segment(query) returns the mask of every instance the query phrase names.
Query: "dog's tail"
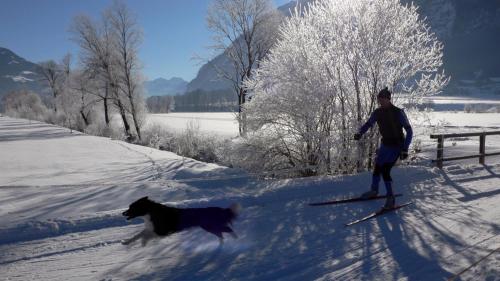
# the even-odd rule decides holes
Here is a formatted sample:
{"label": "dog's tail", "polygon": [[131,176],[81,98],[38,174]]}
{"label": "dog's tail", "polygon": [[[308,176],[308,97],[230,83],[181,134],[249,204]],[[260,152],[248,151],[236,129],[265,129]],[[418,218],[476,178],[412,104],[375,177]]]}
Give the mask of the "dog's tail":
{"label": "dog's tail", "polygon": [[231,221],[237,218],[240,212],[242,207],[241,206],[239,203],[234,203],[229,207],[230,213],[231,214],[230,221]]}

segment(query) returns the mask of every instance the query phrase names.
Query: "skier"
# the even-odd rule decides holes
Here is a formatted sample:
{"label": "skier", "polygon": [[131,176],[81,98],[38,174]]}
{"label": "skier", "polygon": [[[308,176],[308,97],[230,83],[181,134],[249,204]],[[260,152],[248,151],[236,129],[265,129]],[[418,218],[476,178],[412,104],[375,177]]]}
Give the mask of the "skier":
{"label": "skier", "polygon": [[[354,135],[354,140],[359,141],[363,134],[377,122],[382,138],[381,144],[377,152],[374,169],[372,177],[371,189],[360,196],[363,198],[369,198],[377,196],[379,187],[380,177],[382,175],[386,188],[387,196],[384,208],[389,209],[394,208],[395,204],[395,199],[392,187],[392,179],[390,173],[391,169],[399,158],[403,160],[408,157],[408,149],[412,139],[413,133],[412,128],[403,110],[395,106],[391,102],[391,93],[386,86],[377,94],[377,100],[379,107],[373,111],[367,122]],[[404,137],[403,128],[406,130],[406,137]]]}

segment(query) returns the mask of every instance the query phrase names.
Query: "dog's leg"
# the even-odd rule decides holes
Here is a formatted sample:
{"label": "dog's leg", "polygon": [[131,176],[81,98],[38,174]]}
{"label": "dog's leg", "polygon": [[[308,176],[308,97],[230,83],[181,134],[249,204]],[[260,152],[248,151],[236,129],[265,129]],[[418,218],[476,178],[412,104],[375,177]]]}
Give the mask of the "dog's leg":
{"label": "dog's leg", "polygon": [[234,239],[237,239],[238,237],[236,234],[230,227],[226,226],[224,228],[223,226],[222,232],[226,232],[230,234]]}
{"label": "dog's leg", "polygon": [[142,231],[140,232],[131,238],[122,242],[123,245],[127,245],[133,242],[138,239],[142,236],[143,236],[144,232],[144,231]]}
{"label": "dog's leg", "polygon": [[150,232],[148,232],[144,234],[141,241],[143,247],[146,246],[149,241],[150,240],[154,238],[155,237],[154,233]]}
{"label": "dog's leg", "polygon": [[224,243],[224,239],[222,233],[223,232],[217,232],[209,231],[218,237],[219,239],[219,244],[221,247]]}
{"label": "dog's leg", "polygon": [[217,236],[221,242],[223,240],[222,231],[211,228],[205,226],[201,226],[201,228],[208,232],[213,234]]}

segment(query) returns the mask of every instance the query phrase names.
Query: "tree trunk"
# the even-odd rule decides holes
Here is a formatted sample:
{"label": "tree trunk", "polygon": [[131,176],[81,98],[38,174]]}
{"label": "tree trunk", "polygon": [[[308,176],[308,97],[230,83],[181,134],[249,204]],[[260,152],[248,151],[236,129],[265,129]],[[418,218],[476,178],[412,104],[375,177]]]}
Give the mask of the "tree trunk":
{"label": "tree trunk", "polygon": [[109,111],[108,104],[108,100],[109,90],[108,85],[106,85],[105,92],[105,97],[103,99],[104,110],[105,118],[105,122],[108,127],[110,124]]}
{"label": "tree trunk", "polygon": [[80,113],[83,120],[84,120],[85,126],[88,126],[89,124],[89,122],[87,116],[85,115],[83,110],[80,110]]}
{"label": "tree trunk", "polygon": [[130,132],[130,125],[127,119],[126,115],[126,111],[120,99],[117,99],[117,105],[123,122],[125,134],[127,139],[130,140],[132,136],[132,135]]}
{"label": "tree trunk", "polygon": [[239,132],[240,136],[242,136],[242,137],[246,135],[246,115],[243,111],[242,109],[244,102],[245,104],[245,99],[246,93],[245,95],[244,89],[240,88],[239,91],[239,103],[238,108],[239,112],[238,112]]}
{"label": "tree trunk", "polygon": [[139,140],[143,139],[141,137],[141,131],[135,110],[133,109],[132,115],[135,127],[136,132]]}

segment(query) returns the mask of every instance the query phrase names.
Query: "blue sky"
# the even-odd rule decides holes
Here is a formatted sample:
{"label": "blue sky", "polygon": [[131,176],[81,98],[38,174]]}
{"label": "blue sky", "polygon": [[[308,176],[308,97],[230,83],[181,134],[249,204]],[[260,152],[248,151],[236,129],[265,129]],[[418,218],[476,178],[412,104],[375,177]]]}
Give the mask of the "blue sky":
{"label": "blue sky", "polygon": [[[140,50],[140,57],[144,66],[143,71],[148,79],[179,77],[189,81],[195,77],[200,66],[198,61],[192,59],[195,54],[205,57],[209,57],[211,53],[206,47],[210,45],[210,34],[206,26],[206,12],[210,0],[125,0],[127,6],[136,14],[144,32],[144,40]],[[112,0],[0,0],[0,47],[7,48],[22,57],[33,62],[38,62],[53,59],[59,61],[66,53],[71,53],[76,61],[78,53],[78,48],[70,39],[69,27],[74,17],[79,14],[86,14],[97,20],[102,11],[111,4]],[[273,0],[277,7],[291,0]]]}

